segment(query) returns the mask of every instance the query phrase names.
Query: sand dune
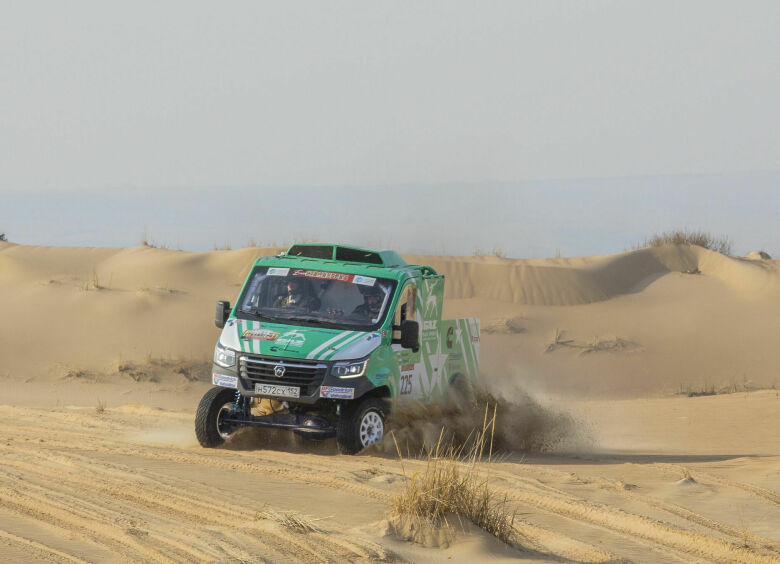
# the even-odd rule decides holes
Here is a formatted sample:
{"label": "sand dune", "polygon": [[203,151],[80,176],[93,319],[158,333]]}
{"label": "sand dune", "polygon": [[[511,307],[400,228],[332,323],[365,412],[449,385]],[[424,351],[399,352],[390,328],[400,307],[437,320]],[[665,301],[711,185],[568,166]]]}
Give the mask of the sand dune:
{"label": "sand dune", "polygon": [[[597,257],[517,260],[488,257],[440,257],[406,256],[409,262],[428,263],[447,276],[446,316],[478,315],[486,327],[510,317],[515,318],[518,335],[486,335],[483,367],[493,374],[517,379],[517,369],[523,369],[522,379],[541,385],[555,377],[551,391],[642,393],[666,393],[680,387],[775,386],[780,358],[776,342],[780,305],[778,261],[740,259],[689,246],[666,246]],[[0,327],[0,373],[15,380],[51,381],[75,370],[111,374],[122,361],[146,362],[163,358],[208,362],[217,332],[211,321],[215,299],[234,299],[254,258],[280,251],[277,247],[191,253],[141,246],[125,249],[34,247],[8,244],[0,246],[0,305],[6,321]],[[576,343],[631,342],[632,347],[583,358],[573,349],[561,349],[553,354],[541,355],[557,332]]]}
{"label": "sand dune", "polygon": [[483,298],[520,304],[556,306],[577,305],[606,300],[620,295],[637,291],[650,281],[665,274],[697,272],[727,282],[735,291],[748,292],[778,291],[777,264],[772,262],[758,262],[727,256],[698,247],[669,245],[662,247],[641,249],[608,256],[566,259],[511,260],[493,257],[453,258],[442,257],[408,256],[410,262],[430,264],[439,272],[448,276],[447,297],[456,299],[471,298]]}
{"label": "sand dune", "polygon": [[[490,467],[492,483],[518,511],[522,546],[510,548],[474,528],[459,529],[447,548],[428,549],[394,538],[386,522],[389,495],[424,463],[410,459],[401,467],[391,449],[377,449],[358,457],[338,456],[328,442],[315,447],[290,437],[246,434],[216,452],[197,447],[192,430],[193,407],[207,388],[212,351],[218,332],[212,322],[215,299],[234,299],[254,258],[281,250],[256,248],[193,253],[148,247],[100,248],[33,247],[0,242],[0,452],[0,556],[9,561],[374,561],[404,559],[420,562],[528,559],[555,562],[666,561],[780,562],[779,426],[780,316],[779,262],[756,255],[744,260],[689,246],[656,247],[597,257],[516,260],[491,257],[405,257],[409,262],[429,264],[448,277],[445,316],[480,316],[483,326],[481,361],[484,385],[505,402],[506,449],[518,448]],[[480,414],[436,415],[435,409],[397,418],[401,438],[437,434],[442,421],[456,421],[462,427]],[[309,516],[317,531],[293,531],[274,518],[291,510]]]}

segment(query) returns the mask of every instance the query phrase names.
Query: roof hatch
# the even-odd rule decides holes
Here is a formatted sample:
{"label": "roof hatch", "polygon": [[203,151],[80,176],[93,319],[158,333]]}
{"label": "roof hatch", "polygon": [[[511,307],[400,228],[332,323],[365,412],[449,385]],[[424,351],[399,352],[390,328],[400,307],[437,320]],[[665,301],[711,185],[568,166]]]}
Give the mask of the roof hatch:
{"label": "roof hatch", "polygon": [[325,244],[297,244],[290,247],[286,254],[292,257],[302,257],[337,261],[344,262],[378,265],[389,267],[405,266],[406,262],[395,251],[378,251],[346,246]]}

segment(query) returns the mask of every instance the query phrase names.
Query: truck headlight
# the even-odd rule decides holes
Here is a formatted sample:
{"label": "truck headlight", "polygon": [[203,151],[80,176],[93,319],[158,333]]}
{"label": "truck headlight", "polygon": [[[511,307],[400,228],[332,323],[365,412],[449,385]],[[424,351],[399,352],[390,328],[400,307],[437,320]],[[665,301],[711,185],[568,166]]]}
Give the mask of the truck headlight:
{"label": "truck headlight", "polygon": [[334,365],[331,374],[342,379],[348,379],[360,377],[364,375],[370,359],[365,359],[355,362],[339,362]]}
{"label": "truck headlight", "polygon": [[217,342],[214,353],[214,363],[223,367],[233,367],[236,363],[236,354],[234,350],[224,347],[218,342]]}

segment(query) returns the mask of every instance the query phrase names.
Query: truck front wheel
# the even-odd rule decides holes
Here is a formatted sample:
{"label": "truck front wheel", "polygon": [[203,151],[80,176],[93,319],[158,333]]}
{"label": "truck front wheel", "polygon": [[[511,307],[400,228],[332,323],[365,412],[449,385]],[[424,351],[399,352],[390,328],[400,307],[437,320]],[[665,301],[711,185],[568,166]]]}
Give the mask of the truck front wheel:
{"label": "truck front wheel", "polygon": [[195,429],[197,438],[202,447],[212,448],[222,445],[229,436],[236,430],[234,426],[224,421],[225,417],[233,413],[233,407],[236,395],[236,391],[228,388],[214,387],[207,391],[201,400],[196,413],[195,422]]}
{"label": "truck front wheel", "polygon": [[385,403],[380,398],[369,398],[357,403],[354,407],[349,404],[342,412],[337,424],[337,441],[341,452],[345,454],[356,454],[366,447],[381,441],[383,437],[387,410]]}

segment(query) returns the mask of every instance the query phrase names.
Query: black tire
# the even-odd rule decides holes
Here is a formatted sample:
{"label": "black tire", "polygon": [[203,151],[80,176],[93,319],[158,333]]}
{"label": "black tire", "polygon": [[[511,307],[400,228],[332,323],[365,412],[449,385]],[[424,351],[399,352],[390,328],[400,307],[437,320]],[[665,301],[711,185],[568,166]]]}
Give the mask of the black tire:
{"label": "black tire", "polygon": [[388,411],[385,402],[378,398],[368,398],[353,405],[349,404],[343,409],[337,423],[337,441],[340,451],[344,454],[356,454],[371,444],[381,441],[384,435],[384,429]]}
{"label": "black tire", "polygon": [[236,428],[220,423],[221,416],[228,411],[232,411],[232,406],[235,399],[236,391],[228,388],[218,387],[213,387],[206,392],[199,404],[195,419],[195,431],[198,440],[202,447],[211,448],[221,446],[231,433],[235,432]]}

